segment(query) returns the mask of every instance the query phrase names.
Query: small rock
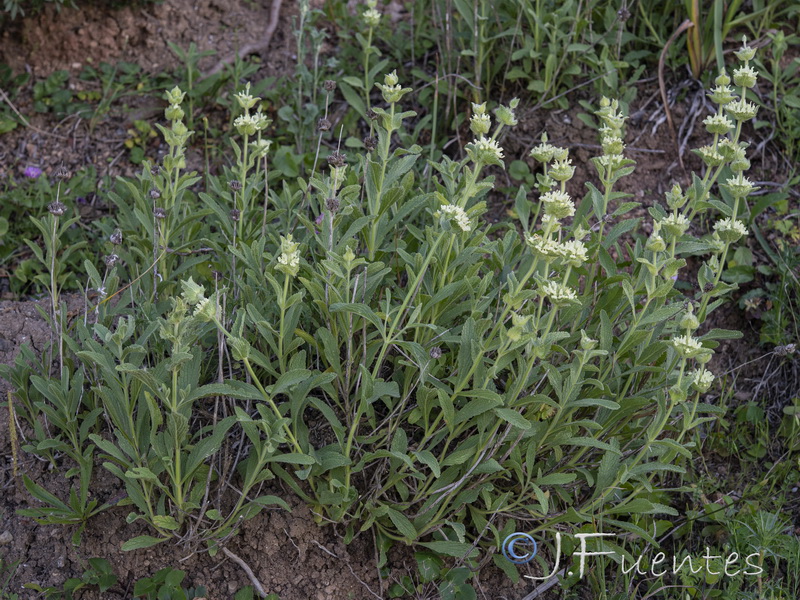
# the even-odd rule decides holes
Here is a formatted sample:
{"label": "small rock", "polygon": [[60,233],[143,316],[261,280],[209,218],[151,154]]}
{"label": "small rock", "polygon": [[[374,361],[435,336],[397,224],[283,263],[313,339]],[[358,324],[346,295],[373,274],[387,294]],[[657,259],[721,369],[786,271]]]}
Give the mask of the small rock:
{"label": "small rock", "polygon": [[10,532],[6,531],[5,531],[0,534],[0,546],[7,545],[11,544],[13,541],[13,537]]}

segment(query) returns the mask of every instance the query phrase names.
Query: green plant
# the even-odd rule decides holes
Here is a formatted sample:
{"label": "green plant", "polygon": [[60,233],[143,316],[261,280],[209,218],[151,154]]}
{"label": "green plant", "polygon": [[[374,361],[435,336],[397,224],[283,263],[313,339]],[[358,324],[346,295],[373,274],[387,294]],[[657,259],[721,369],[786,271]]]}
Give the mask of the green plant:
{"label": "green plant", "polygon": [[107,560],[99,558],[90,558],[86,570],[80,578],[70,578],[61,587],[50,587],[44,588],[37,584],[27,584],[23,586],[27,589],[34,590],[47,600],[72,600],[79,597],[76,593],[89,587],[97,587],[102,594],[118,583],[117,577],[113,573],[111,566]]}
{"label": "green plant", "polygon": [[757,1],[745,12],[741,0],[730,2],[715,0],[708,2],[697,0],[671,0],[666,2],[646,0],[637,3],[638,13],[651,41],[659,51],[667,45],[668,38],[677,30],[686,30],[686,42],[685,53],[680,47],[671,53],[679,65],[686,56],[693,77],[699,80],[704,72],[713,72],[708,69],[714,62],[717,72],[725,67],[723,44],[735,30],[747,27],[755,38],[759,38],[775,17],[783,8],[780,3]]}
{"label": "green plant", "polygon": [[[649,55],[646,51],[631,51],[623,54],[623,47],[636,40],[625,28],[629,14],[624,6],[618,10],[613,2],[580,2],[552,3],[539,0],[534,3],[519,1],[510,4],[509,13],[518,15],[511,42],[513,50],[505,66],[505,78],[518,81],[537,94],[539,106],[553,102],[564,109],[567,105],[563,92],[575,87],[581,78],[587,83],[599,82],[595,87],[601,94],[618,96],[625,103],[632,101],[635,89],[630,87],[624,95],[620,93],[622,84],[636,82],[646,66],[639,64],[641,58]],[[504,52],[498,52],[496,73],[501,67]],[[510,8],[516,4],[517,10]]]}
{"label": "green plant", "polygon": [[5,600],[18,600],[18,595],[9,591],[10,583],[21,561],[8,562],[1,558],[0,559],[0,599]]}
{"label": "green plant", "polygon": [[769,60],[760,60],[755,63],[760,73],[771,86],[769,102],[761,101],[759,103],[774,115],[774,124],[777,128],[778,140],[784,148],[789,162],[796,163],[800,155],[800,123],[796,117],[797,112],[800,108],[800,93],[797,88],[800,81],[800,57],[795,57],[787,64],[783,64],[786,50],[800,41],[800,37],[794,34],[787,36],[781,31],[767,33],[770,40],[769,49]]}
{"label": "green plant", "polygon": [[[17,432],[15,419],[11,420],[13,446],[12,451],[16,452],[17,437],[21,438],[23,451],[37,455],[54,465],[59,464],[64,456],[70,459],[73,466],[64,472],[68,479],[77,478],[77,486],[71,485],[68,499],[64,501],[23,474],[22,479],[27,491],[42,504],[19,510],[21,514],[36,519],[38,523],[77,525],[71,541],[76,546],[80,544],[82,533],[89,519],[110,506],[90,497],[89,488],[93,470],[94,446],[89,443],[88,435],[96,428],[102,409],[84,400],[83,378],[81,370],[74,375],[72,360],[67,360],[61,379],[50,379],[52,362],[46,352],[38,358],[28,345],[22,347],[14,366],[0,365],[0,375],[14,386],[14,394],[9,394],[8,402],[9,414],[18,416],[24,426]],[[13,475],[17,476],[16,458]]]}
{"label": "green plant", "polygon": [[87,104],[86,108],[79,110],[78,114],[89,114],[88,125],[90,133],[95,131],[96,127],[111,113],[115,105],[125,98],[150,92],[157,88],[161,89],[171,80],[166,76],[148,76],[143,74],[140,66],[134,63],[121,61],[115,64],[102,62],[96,67],[85,65],[79,77],[82,89],[78,89],[75,93],[75,97],[80,101]]}
{"label": "green plant", "polygon": [[150,578],[144,578],[137,581],[134,586],[134,599],[159,600],[191,600],[195,598],[203,598],[207,595],[203,585],[196,588],[185,588],[181,586],[187,574],[183,571],[165,567]]}
{"label": "green plant", "polygon": [[[45,4],[51,2],[57,3],[59,7],[65,4],[65,0],[4,0],[3,11],[9,15],[11,19],[14,19],[18,16],[23,16],[28,12],[36,12],[42,10]],[[4,18],[6,15],[0,15],[0,18]]]}
{"label": "green plant", "polygon": [[[41,262],[24,240],[41,240],[41,230],[29,217],[39,216],[58,196],[63,204],[78,206],[94,193],[97,186],[96,170],[90,168],[54,185],[48,178],[39,174],[34,178],[24,177],[20,180],[9,177],[0,186],[4,200],[0,208],[0,265],[7,273],[12,291],[19,295],[45,289],[50,279],[49,273],[50,261]],[[71,250],[59,256],[63,267],[58,275],[58,286],[62,289],[73,289],[82,287],[82,283],[76,275],[83,260],[89,256],[96,243],[95,236],[79,229],[62,227],[60,243]],[[14,222],[14,228],[8,228],[8,223]]]}
{"label": "green plant", "polygon": [[135,120],[132,127],[127,130],[128,137],[124,142],[125,147],[129,149],[130,153],[130,161],[134,164],[141,164],[145,157],[148,143],[159,134],[157,133],[147,121]]}
{"label": "green plant", "polygon": [[33,451],[39,453],[44,451],[48,454],[62,452],[78,465],[64,473],[67,478],[78,477],[78,490],[71,486],[69,499],[66,503],[30,479],[27,475],[23,475],[24,485],[33,498],[42,502],[45,506],[20,509],[19,514],[34,518],[40,523],[78,525],[72,539],[74,545],[80,545],[81,535],[89,518],[108,508],[108,504],[100,505],[98,500],[88,498],[94,458],[94,446],[88,443],[89,432],[94,428],[103,409],[98,408],[83,414],[81,403],[83,391],[83,378],[80,372],[70,382],[69,371],[65,370],[60,383],[34,376],[33,384],[42,395],[42,400],[36,403],[34,415],[42,414],[56,432],[54,437],[41,436]]}
{"label": "green plant", "polygon": [[64,325],[63,314],[66,310],[59,302],[61,287],[59,283],[64,274],[64,260],[85,245],[85,241],[65,248],[62,253],[62,240],[66,231],[81,219],[79,215],[62,221],[61,218],[69,208],[60,201],[60,191],[63,181],[69,178],[69,172],[62,167],[58,169],[55,175],[57,182],[55,200],[46,206],[49,213],[43,220],[31,216],[31,220],[41,233],[44,245],[44,252],[37,244],[27,241],[28,245],[36,257],[47,271],[47,276],[40,277],[40,281],[45,285],[49,293],[51,301],[51,324],[53,328],[58,348],[59,373],[62,378],[65,374],[63,364],[63,338],[62,334]]}
{"label": "green plant", "polygon": [[[699,329],[736,286],[721,277],[746,229],[741,219],[754,186],[744,175],[749,166],[740,132],[756,110],[743,96],[757,81],[749,65],[755,50],[743,46],[733,80],[721,74],[710,97],[720,110],[704,121],[714,141],[699,151],[707,170],[685,189],[677,185],[648,210],[652,233],[641,232],[642,218],[628,215],[639,205],[614,188],[635,166],[624,154],[624,115],[618,102],[603,99],[597,112],[602,153],[592,160],[600,183],[575,202],[566,189],[575,172],[568,151],[543,141],[532,150],[540,201],[532,203],[524,187],[516,195],[517,222],[491,227],[482,224],[496,173],[505,168],[501,134],[517,124],[516,99],[490,113],[486,103],[473,105],[466,156],[430,162],[431,192],[421,188],[414,171],[423,148],[404,144],[414,111],[403,110],[410,94],[393,71],[378,86],[384,106],[372,106],[376,139],[349,161],[339,148],[328,156],[329,169],[304,178],[272,178],[266,170],[268,118],[248,85],[238,95],[232,165],[195,194],[202,178],[185,170],[189,131],[178,87],[167,93],[169,126],[157,125],[170,150],[160,166],[147,164],[135,180],[123,179],[110,197],[118,209],[115,222],[102,224],[105,236],[119,235],[105,276],[86,262],[91,283],[104,296],[70,332],[61,331],[69,362],[86,380],[77,413],[102,409],[105,421],[87,425],[88,441],[60,424],[67,449],[98,447],[108,470],[127,488],[128,521],[144,520],[151,532],[125,542],[126,551],[172,540],[216,551],[263,506],[286,505],[280,498],[260,495],[263,482],[277,476],[311,506],[318,519],[342,523],[347,542],[368,528],[375,532],[381,569],[394,542],[464,561],[442,573],[438,592],[445,597],[472,597],[468,579],[481,545],[491,548],[522,525],[536,532],[559,525],[585,531],[612,529],[655,540],[640,524],[648,515],[675,515],[662,474],[683,473],[682,458],[692,459],[697,429],[713,420],[717,410],[700,400],[715,381],[707,366],[720,339],[739,337],[738,332]],[[690,256],[698,257],[697,284],[684,293],[676,284]],[[688,231],[695,215],[720,212],[712,231],[698,237]],[[236,456],[226,441],[239,438]],[[513,575],[515,568],[494,556]]]}
{"label": "green plant", "polygon": [[[190,42],[189,48],[184,50],[175,44],[170,42],[169,45],[172,51],[184,64],[184,72],[185,86],[182,88],[187,92],[188,98],[188,115],[187,124],[190,129],[194,129],[195,101],[197,91],[195,88],[197,80],[200,76],[200,72],[197,65],[200,60],[204,57],[214,55],[214,51],[198,52],[196,45]],[[214,84],[213,78],[209,83]]]}
{"label": "green plant", "polygon": [[754,221],[751,226],[761,248],[769,259],[770,263],[756,268],[741,262],[753,264],[752,253],[741,256],[735,274],[742,282],[752,280],[758,276],[762,283],[742,296],[739,302],[740,307],[762,322],[760,340],[762,344],[771,344],[777,347],[788,348],[800,341],[800,325],[797,320],[797,304],[800,297],[800,281],[798,274],[800,259],[797,243],[800,239],[800,232],[792,217],[794,211],[790,207],[788,194],[784,192],[767,195],[754,206],[754,217],[768,206],[773,208],[775,217],[767,220],[765,224],[759,225]]}
{"label": "green plant", "polygon": [[52,73],[45,79],[36,82],[33,87],[34,108],[37,112],[46,113],[51,112],[60,117],[73,113],[79,110],[86,109],[87,105],[74,102],[73,95],[67,84],[70,77],[68,71],[60,70]]}
{"label": "green plant", "polygon": [[[23,17],[28,14],[35,14],[44,10],[45,6],[52,3],[56,5],[56,10],[59,11],[65,6],[75,8],[76,4],[74,0],[3,0],[3,7],[0,13],[0,21],[8,17],[13,20],[18,17]],[[110,4],[113,8],[125,5],[119,0],[111,0]],[[142,3],[153,2],[159,2],[162,0],[138,0]]]}
{"label": "green plant", "polygon": [[14,130],[19,123],[20,116],[13,111],[8,103],[12,101],[18,92],[29,81],[29,76],[26,72],[15,76],[8,65],[0,62],[0,89],[3,92],[0,95],[4,101],[0,106],[0,135]]}
{"label": "green plant", "polygon": [[[295,23],[293,32],[296,42],[296,54],[297,60],[293,78],[284,78],[284,86],[277,96],[272,96],[274,104],[279,107],[277,111],[278,121],[294,148],[285,147],[280,149],[287,158],[295,163],[290,170],[297,175],[304,171],[306,164],[310,165],[314,155],[310,150],[315,126],[319,123],[321,109],[318,96],[321,87],[323,66],[321,60],[322,45],[326,37],[325,32],[314,25],[320,13],[318,9],[312,9],[308,0],[299,0],[299,21]],[[283,139],[275,138],[275,144],[283,146]],[[276,155],[275,166],[279,169],[281,161]],[[256,86],[253,91],[264,90],[264,86]],[[313,63],[312,68],[307,67],[309,60]]]}
{"label": "green plant", "polygon": [[[256,597],[252,586],[246,586],[238,591],[234,596],[234,600],[252,600]],[[264,598],[267,600],[281,600],[277,594],[267,594]]]}
{"label": "green plant", "polygon": [[[228,106],[231,100],[231,96],[224,93],[227,84],[231,82],[236,83],[249,77],[258,70],[259,65],[255,62],[249,62],[242,59],[237,56],[232,63],[208,75],[203,75],[198,66],[199,61],[204,57],[214,55],[214,51],[198,52],[195,44],[191,43],[186,50],[170,42],[170,49],[183,64],[182,68],[177,71],[174,82],[185,91],[188,102],[187,126],[191,129],[195,129],[195,121],[198,111],[205,109],[213,102],[223,106]],[[263,84],[269,84],[266,80]]]}

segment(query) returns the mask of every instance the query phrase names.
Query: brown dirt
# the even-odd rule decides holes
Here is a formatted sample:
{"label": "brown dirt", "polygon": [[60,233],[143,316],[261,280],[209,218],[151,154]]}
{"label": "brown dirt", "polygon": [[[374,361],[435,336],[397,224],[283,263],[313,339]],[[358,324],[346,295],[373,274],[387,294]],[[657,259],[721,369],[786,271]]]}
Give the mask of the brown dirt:
{"label": "brown dirt", "polygon": [[[58,122],[50,115],[33,111],[32,83],[62,68],[70,72],[69,86],[74,92],[99,89],[97,83],[77,79],[83,67],[124,61],[137,63],[147,74],[173,73],[184,66],[168,46],[169,41],[186,51],[193,42],[199,52],[212,51],[216,53],[199,60],[198,69],[205,74],[224,57],[229,57],[241,47],[261,40],[270,18],[271,0],[169,0],[158,4],[134,2],[115,11],[98,0],[96,9],[63,7],[57,15],[52,3],[40,14],[13,22],[7,26],[0,39],[0,62],[8,65],[14,74],[31,73],[32,79],[20,92],[14,101],[16,108],[31,122],[32,128],[20,127],[0,139],[0,177],[10,173],[19,178],[26,166],[38,166],[48,175],[62,164],[72,170],[94,165],[99,175],[133,175],[137,167],[127,160],[128,152],[124,144],[134,120],[159,117],[164,107],[160,91],[152,98],[134,98],[132,107],[127,99],[119,99],[112,103],[109,115],[90,130],[88,116],[72,115]],[[254,79],[290,74],[295,63],[292,20],[299,12],[295,2],[287,1],[282,4],[281,19]],[[157,154],[159,150],[156,138],[147,155]],[[202,156],[188,157],[192,164],[202,165]]]}
{"label": "brown dirt", "polygon": [[[100,2],[95,10],[82,4],[80,9],[63,7],[57,15],[54,4],[49,4],[41,14],[17,22],[3,33],[0,61],[8,64],[16,73],[30,69],[35,76],[45,76],[59,69],[78,71],[85,65],[122,60],[134,60],[147,71],[156,72],[175,69],[180,64],[169,48],[168,41],[185,49],[194,42],[200,52],[213,50],[220,56],[226,56],[242,46],[260,40],[269,21],[270,0],[168,0],[158,4],[133,2],[116,10],[110,10]],[[283,26],[276,33],[266,65],[272,72],[284,72],[293,59],[290,52],[291,18],[298,11],[294,2],[283,2]],[[208,56],[200,64],[201,70],[210,68],[217,59]]]}

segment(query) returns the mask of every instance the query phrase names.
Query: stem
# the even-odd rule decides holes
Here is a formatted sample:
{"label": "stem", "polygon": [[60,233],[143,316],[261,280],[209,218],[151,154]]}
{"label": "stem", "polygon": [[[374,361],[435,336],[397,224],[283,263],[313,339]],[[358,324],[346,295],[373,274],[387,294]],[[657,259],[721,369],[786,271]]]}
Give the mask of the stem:
{"label": "stem", "polygon": [[289,280],[290,276],[287,272],[284,276],[283,296],[281,300],[281,308],[278,343],[279,349],[279,357],[280,369],[283,374],[286,370],[286,363],[283,350],[283,343],[285,319],[286,304],[288,297]]}
{"label": "stem", "polygon": [[384,343],[379,353],[373,373],[373,378],[377,378],[384,357],[389,346],[391,345],[394,333],[400,322],[411,299],[415,294],[424,276],[438,246],[444,237],[445,232],[442,232],[437,238],[433,245],[430,249],[422,266],[413,284],[409,287],[408,291],[393,323],[384,339]]}
{"label": "stem", "polygon": [[[254,371],[248,358],[244,358],[244,362],[245,366],[254,383],[264,399],[268,404],[278,419],[282,420],[283,418],[273,400],[263,387],[259,379]],[[298,453],[303,453],[303,451],[288,425],[283,423],[282,427],[290,442]]]}
{"label": "stem", "polygon": [[[63,363],[63,344],[60,309],[58,305],[58,293],[56,271],[56,251],[57,239],[58,217],[54,214],[52,217],[53,226],[51,242],[51,251],[50,280],[53,321],[58,344],[59,372],[59,376],[63,377],[64,366]],[[57,202],[59,194],[57,190]],[[60,181],[58,186],[60,189]]]}
{"label": "stem", "polygon": [[264,179],[265,183],[264,198],[263,212],[262,221],[262,228],[261,233],[263,239],[266,235],[266,229],[267,211],[269,198],[268,167],[268,160],[266,154],[264,157]]}
{"label": "stem", "polygon": [[241,218],[243,222],[245,222],[246,202],[247,175],[248,167],[248,163],[249,135],[245,133],[243,137],[242,162],[240,166],[241,198]]}
{"label": "stem", "polygon": [[[243,360],[245,367],[256,387],[279,420],[284,419],[270,395],[265,390],[253,368],[249,358],[245,357]],[[288,425],[283,423],[282,427],[291,443],[297,452],[302,454],[303,451]],[[213,321],[221,332],[229,339],[233,337],[215,316]]]}
{"label": "stem", "polygon": [[465,208],[468,202],[473,195],[474,189],[482,164],[480,161],[477,160],[472,170],[470,170],[470,176],[464,188],[462,197],[458,204],[459,208]]}
{"label": "stem", "polygon": [[175,426],[173,429],[173,440],[175,456],[174,475],[174,481],[176,497],[176,503],[180,513],[183,514],[183,496],[181,466],[181,444],[178,435],[177,419],[179,415],[178,406],[178,370],[173,368],[172,375],[172,405],[173,419],[175,419]]}
{"label": "stem", "polygon": [[365,101],[365,106],[367,111],[371,110],[370,99],[369,63],[372,46],[371,45],[373,33],[373,28],[369,27],[368,31],[367,44],[364,51],[364,79]]}
{"label": "stem", "polygon": [[[657,429],[654,430],[656,434],[648,436],[647,441],[633,460],[627,467],[627,472],[639,464],[646,454],[651,451],[652,444],[665,427],[674,406],[673,400],[669,399],[667,407]],[[617,488],[620,478],[618,474],[612,483],[594,500],[586,507],[581,510],[589,511],[593,510],[598,504],[602,502],[609,493]],[[644,487],[640,484],[633,493],[628,496],[629,500],[635,498]],[[624,505],[627,502],[624,500],[614,507],[617,508]]]}
{"label": "stem", "polygon": [[[483,346],[483,350],[474,360],[467,374],[463,377],[450,396],[450,402],[453,402],[457,396],[465,387],[471,378],[486,353],[489,346],[496,336],[508,315],[512,309],[510,304],[506,306],[486,340]],[[535,258],[531,267],[519,283],[520,290],[526,284],[535,271],[538,265],[538,261]],[[443,418],[443,413],[440,411],[429,430],[434,431]],[[419,450],[423,450],[424,442],[420,446]]]}
{"label": "stem", "polygon": [[369,209],[370,215],[375,217],[370,226],[369,238],[368,242],[369,250],[369,257],[370,261],[374,260],[376,252],[376,248],[379,219],[378,213],[380,209],[381,204],[380,200],[382,195],[384,181],[389,159],[389,151],[391,142],[391,138],[394,128],[395,103],[390,104],[390,119],[381,153],[382,162],[380,179],[376,192],[377,196],[374,200],[375,204],[370,203]]}

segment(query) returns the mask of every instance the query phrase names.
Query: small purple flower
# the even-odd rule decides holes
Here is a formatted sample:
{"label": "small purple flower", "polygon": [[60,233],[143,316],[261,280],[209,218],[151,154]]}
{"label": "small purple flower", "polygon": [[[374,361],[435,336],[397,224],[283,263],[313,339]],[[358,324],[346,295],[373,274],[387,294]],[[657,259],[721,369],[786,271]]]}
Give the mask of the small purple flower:
{"label": "small purple flower", "polygon": [[42,175],[42,171],[39,167],[29,166],[24,169],[24,176],[32,179],[36,179]]}

